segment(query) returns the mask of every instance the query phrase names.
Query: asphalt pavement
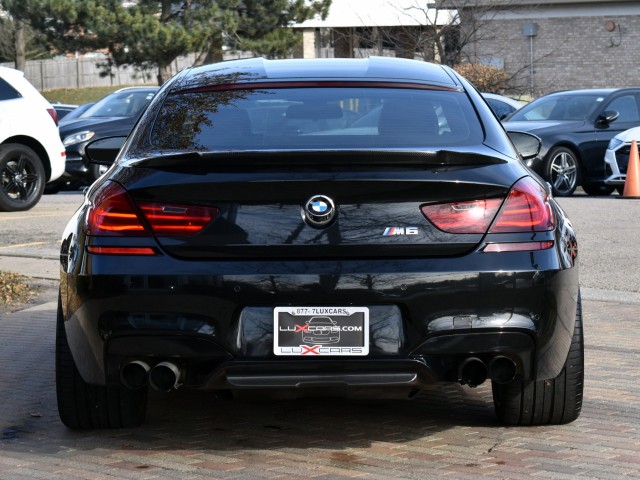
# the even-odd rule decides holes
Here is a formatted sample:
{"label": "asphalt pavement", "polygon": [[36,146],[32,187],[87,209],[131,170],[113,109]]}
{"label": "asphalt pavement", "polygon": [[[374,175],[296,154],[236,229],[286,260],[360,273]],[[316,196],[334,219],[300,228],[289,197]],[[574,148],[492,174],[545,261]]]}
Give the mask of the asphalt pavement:
{"label": "asphalt pavement", "polygon": [[112,431],[73,432],[65,428],[57,418],[53,361],[59,238],[66,222],[83,199],[77,192],[47,196],[30,212],[0,213],[0,269],[29,275],[42,289],[37,303],[20,311],[0,315],[0,474],[0,479],[267,479],[329,479],[532,478],[640,478],[640,331],[637,326],[640,315],[640,262],[636,246],[640,233],[640,200],[579,196],[559,200],[577,228],[584,311],[586,377],[583,411],[579,419],[569,425],[542,427],[503,427],[495,422],[490,389],[486,384],[476,389],[454,385],[433,386],[412,400],[354,400],[330,399],[270,400],[217,398],[209,392],[179,390],[170,394],[151,393],[148,420],[141,428]]}

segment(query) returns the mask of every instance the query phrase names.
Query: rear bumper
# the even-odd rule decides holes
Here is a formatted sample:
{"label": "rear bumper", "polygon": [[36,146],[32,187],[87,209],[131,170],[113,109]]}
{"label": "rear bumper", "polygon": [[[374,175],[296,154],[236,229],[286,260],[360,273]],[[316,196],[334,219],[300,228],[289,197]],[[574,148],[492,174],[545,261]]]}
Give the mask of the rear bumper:
{"label": "rear bumper", "polygon": [[[498,356],[506,356],[516,364],[518,379],[543,379],[556,377],[564,364],[573,332],[578,292],[577,268],[564,268],[558,250],[493,254],[474,253],[461,258],[429,259],[268,262],[187,262],[169,258],[122,258],[81,254],[76,261],[64,261],[68,271],[62,274],[63,309],[70,346],[82,377],[91,384],[119,383],[122,366],[139,359],[151,365],[170,360],[186,373],[180,382],[190,387],[212,389],[279,388],[318,386],[366,387],[382,385],[415,388],[439,381],[457,381],[461,363],[473,356],[488,365]],[[284,358],[273,355],[273,308],[286,305],[366,306],[370,308],[370,353],[366,357]],[[163,274],[143,275],[136,273],[158,269],[158,262],[164,264]]]}

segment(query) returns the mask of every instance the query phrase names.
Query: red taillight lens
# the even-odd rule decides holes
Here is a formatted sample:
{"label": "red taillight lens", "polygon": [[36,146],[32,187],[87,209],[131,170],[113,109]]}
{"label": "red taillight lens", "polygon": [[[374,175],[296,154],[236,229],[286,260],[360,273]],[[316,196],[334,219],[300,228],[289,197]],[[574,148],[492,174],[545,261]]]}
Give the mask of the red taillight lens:
{"label": "red taillight lens", "polygon": [[495,221],[491,227],[489,233],[541,232],[553,230],[555,224],[555,218],[546,192],[532,177],[523,177],[513,186]]}
{"label": "red taillight lens", "polygon": [[465,234],[504,233],[533,232],[551,231],[555,225],[555,218],[549,202],[548,195],[540,185],[531,177],[524,177],[514,184],[505,201],[499,198],[422,206],[421,211],[437,228],[448,233]]}
{"label": "red taillight lens", "polygon": [[59,118],[56,110],[52,108],[46,110],[49,113],[53,120],[56,126],[58,126]]}
{"label": "red taillight lens", "polygon": [[139,206],[156,236],[190,236],[199,232],[209,223],[217,217],[219,209],[198,206],[172,205],[154,203],[140,203]]}
{"label": "red taillight lens", "polygon": [[125,255],[148,256],[152,256],[156,255],[156,251],[152,248],[148,247],[109,247],[91,246],[87,246],[87,250],[89,253],[103,255]]}
{"label": "red taillight lens", "polygon": [[112,182],[106,182],[98,192],[95,198],[93,207],[89,211],[87,226],[87,234],[98,236],[149,236],[150,233],[142,222],[136,211],[132,201],[126,191],[119,184]]}
{"label": "red taillight lens", "polygon": [[96,195],[94,205],[89,212],[87,229],[89,235],[112,236],[150,236],[151,232],[145,225],[145,221],[155,235],[160,236],[190,236],[199,232],[219,215],[219,210],[215,208],[157,203],[139,203],[138,208],[142,213],[142,217],[125,189],[115,182],[106,182]]}
{"label": "red taillight lens", "polygon": [[432,205],[426,205],[421,208],[422,213],[439,229],[448,233],[471,234],[484,234],[493,220],[502,202],[502,199],[488,199],[486,200],[480,200]]}

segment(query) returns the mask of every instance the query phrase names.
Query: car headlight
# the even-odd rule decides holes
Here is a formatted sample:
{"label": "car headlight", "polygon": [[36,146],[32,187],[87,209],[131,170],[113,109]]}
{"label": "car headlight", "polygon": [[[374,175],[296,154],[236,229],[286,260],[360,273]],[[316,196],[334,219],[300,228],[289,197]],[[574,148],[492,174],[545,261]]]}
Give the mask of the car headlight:
{"label": "car headlight", "polygon": [[623,141],[619,139],[614,137],[610,141],[607,148],[609,150],[613,150],[615,149],[624,143]]}
{"label": "car headlight", "polygon": [[95,135],[95,131],[81,131],[68,136],[63,140],[63,144],[65,147],[79,143],[84,142],[90,139]]}

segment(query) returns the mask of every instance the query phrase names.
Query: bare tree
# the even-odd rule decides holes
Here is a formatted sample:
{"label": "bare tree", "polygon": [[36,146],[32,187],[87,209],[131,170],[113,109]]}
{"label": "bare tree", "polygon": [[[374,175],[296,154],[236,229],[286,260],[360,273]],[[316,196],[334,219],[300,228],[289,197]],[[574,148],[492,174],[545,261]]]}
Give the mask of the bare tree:
{"label": "bare tree", "polygon": [[[391,27],[368,26],[364,25],[347,29],[336,29],[330,33],[337,56],[365,56],[372,53],[379,55],[390,55],[406,58],[413,58],[445,64],[452,67],[465,64],[471,67],[465,69],[468,76],[470,71],[478,77],[486,78],[488,67],[504,71],[504,58],[513,57],[513,44],[504,40],[499,17],[504,13],[527,13],[539,5],[531,0],[387,0],[397,13],[398,25]],[[554,53],[548,51],[535,57],[523,54],[520,58],[524,61],[511,62],[508,73],[498,76],[492,90],[515,95],[530,93],[529,79],[535,65]]]}

